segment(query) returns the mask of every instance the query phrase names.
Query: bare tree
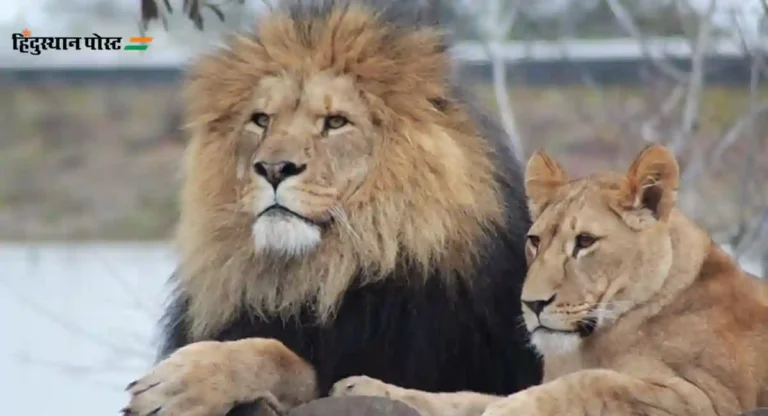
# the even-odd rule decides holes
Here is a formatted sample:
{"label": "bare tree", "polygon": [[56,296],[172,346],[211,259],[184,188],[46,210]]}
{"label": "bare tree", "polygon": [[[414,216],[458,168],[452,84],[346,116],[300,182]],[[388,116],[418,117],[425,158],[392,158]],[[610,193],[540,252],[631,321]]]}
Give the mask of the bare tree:
{"label": "bare tree", "polygon": [[[710,147],[701,144],[702,96],[708,87],[707,78],[714,44],[722,41],[722,21],[715,22],[715,16],[723,11],[722,2],[710,0],[703,3],[690,0],[673,0],[676,16],[689,42],[689,68],[681,67],[668,58],[652,34],[644,33],[644,16],[637,10],[652,9],[651,5],[643,6],[623,0],[596,0],[588,4],[564,1],[543,1],[534,3],[521,0],[456,0],[456,7],[468,18],[486,53],[491,71],[491,83],[503,128],[510,138],[510,147],[520,161],[525,157],[526,137],[522,137],[518,116],[510,96],[511,86],[507,77],[509,65],[513,65],[505,51],[506,44],[521,22],[542,9],[561,13],[558,24],[565,28],[562,34],[568,38],[579,38],[577,18],[599,6],[605,6],[617,27],[633,40],[642,56],[666,83],[671,84],[661,101],[648,107],[655,110],[650,114],[638,116],[630,114],[629,119],[621,120],[615,116],[615,109],[604,103],[602,121],[615,124],[625,123],[636,128],[636,138],[648,142],[665,142],[683,159],[682,186],[685,191],[681,197],[682,208],[695,211],[704,205],[696,184],[715,167],[721,166],[728,151],[735,148],[748,149],[749,156],[741,166],[743,178],[740,184],[736,203],[743,209],[721,241],[732,246],[737,257],[747,252],[768,253],[768,232],[760,231],[766,228],[764,208],[768,200],[758,181],[752,179],[760,168],[755,155],[766,151],[758,124],[768,112],[768,102],[758,94],[763,77],[768,77],[767,53],[765,43],[748,38],[735,17],[726,29],[741,42],[741,53],[751,66],[747,107]],[[182,11],[199,29],[203,29],[203,14],[208,13],[222,21],[225,17],[222,7],[228,4],[244,4],[246,0],[223,0],[215,4],[208,0],[182,0]],[[151,20],[165,20],[165,16],[173,11],[169,0],[141,0],[144,27]],[[583,83],[599,96],[603,96],[603,87],[591,81],[587,73]],[[768,0],[762,0],[763,27],[768,29]],[[576,113],[584,110],[575,102],[571,109]],[[631,129],[622,129],[622,135],[633,136]],[[563,60],[569,59],[567,48],[563,46]],[[272,5],[268,0],[261,0],[268,8]],[[572,8],[581,7],[576,14]],[[768,263],[762,267],[768,272]]]}
{"label": "bare tree", "polygon": [[[671,77],[677,84],[661,106],[658,114],[643,123],[643,136],[648,141],[661,141],[655,127],[660,120],[678,111],[679,115],[679,125],[668,133],[671,138],[669,145],[678,154],[686,153],[688,162],[682,176],[682,188],[693,188],[697,180],[704,171],[720,165],[725,152],[741,140],[750,141],[744,146],[749,149],[747,157],[742,166],[743,177],[738,194],[738,204],[742,207],[733,227],[727,232],[722,242],[731,246],[735,256],[739,258],[748,252],[758,252],[763,261],[762,268],[764,276],[768,271],[768,247],[767,212],[764,208],[767,202],[765,192],[756,192],[755,177],[758,166],[755,159],[761,150],[760,145],[764,138],[756,128],[756,122],[768,113],[768,100],[760,100],[759,85],[766,72],[766,49],[760,42],[751,42],[745,38],[743,29],[735,17],[732,21],[731,29],[734,35],[740,38],[744,58],[751,62],[747,110],[724,133],[710,150],[696,144],[696,128],[701,115],[701,94],[707,86],[705,80],[708,50],[713,40],[713,17],[717,9],[717,0],[709,0],[703,11],[697,12],[688,1],[677,0],[679,9],[696,16],[695,35],[691,42],[690,71],[682,71],[670,65],[664,58],[652,53],[646,45],[645,38],[620,0],[606,0],[621,27],[638,42],[646,57],[664,74]],[[762,6],[768,12],[765,1]]]}
{"label": "bare tree", "polygon": [[[226,10],[235,8],[235,12],[230,13],[229,20],[232,20],[232,15],[238,16],[237,7],[241,8],[246,5],[246,0],[223,0],[216,2],[208,0],[183,0],[181,6],[181,11],[194,25],[198,30],[204,30],[205,26],[204,13],[208,13],[222,23],[227,22],[227,15]],[[145,32],[152,21],[159,20],[167,30],[168,27],[168,18],[170,14],[174,13],[174,6],[171,5],[171,0],[140,0],[140,26]],[[271,7],[269,0],[261,0],[266,5]]]}
{"label": "bare tree", "polygon": [[493,88],[496,102],[503,127],[510,139],[511,147],[517,159],[522,161],[525,157],[523,146],[523,140],[520,135],[509,95],[509,86],[507,80],[507,70],[508,62],[502,53],[502,49],[515,23],[522,0],[472,0],[460,3],[463,9],[472,16],[476,28],[491,64]]}

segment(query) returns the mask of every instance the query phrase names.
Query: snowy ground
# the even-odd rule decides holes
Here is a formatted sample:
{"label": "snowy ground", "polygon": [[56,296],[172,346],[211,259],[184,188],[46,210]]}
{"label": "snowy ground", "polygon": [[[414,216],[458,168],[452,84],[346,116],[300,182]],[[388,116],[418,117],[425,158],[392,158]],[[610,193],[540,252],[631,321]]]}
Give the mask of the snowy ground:
{"label": "snowy ground", "polygon": [[[144,372],[153,359],[155,322],[159,316],[164,298],[164,281],[173,269],[174,256],[166,245],[101,244],[97,245],[44,245],[28,246],[0,244],[0,310],[2,341],[0,345],[0,388],[2,392],[4,415],[49,416],[55,414],[89,416],[117,414],[127,399],[122,389],[127,383]],[[744,264],[752,273],[760,274],[755,264]]]}
{"label": "snowy ground", "polygon": [[164,281],[173,269],[173,256],[165,246],[50,246],[30,247],[0,245],[0,319],[4,319],[0,347],[0,391],[2,391],[4,414],[32,416],[67,415],[90,416],[117,414],[127,399],[122,387],[146,370],[153,360],[153,335],[164,297]]}

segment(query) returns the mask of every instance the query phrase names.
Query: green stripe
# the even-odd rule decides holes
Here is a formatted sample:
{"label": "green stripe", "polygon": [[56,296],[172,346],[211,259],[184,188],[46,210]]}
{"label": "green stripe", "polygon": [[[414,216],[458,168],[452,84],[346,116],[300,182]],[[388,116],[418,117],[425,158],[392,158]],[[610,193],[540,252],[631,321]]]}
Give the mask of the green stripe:
{"label": "green stripe", "polygon": [[124,50],[133,50],[142,51],[147,50],[147,49],[149,45],[145,44],[135,44],[131,45],[126,45],[124,48]]}

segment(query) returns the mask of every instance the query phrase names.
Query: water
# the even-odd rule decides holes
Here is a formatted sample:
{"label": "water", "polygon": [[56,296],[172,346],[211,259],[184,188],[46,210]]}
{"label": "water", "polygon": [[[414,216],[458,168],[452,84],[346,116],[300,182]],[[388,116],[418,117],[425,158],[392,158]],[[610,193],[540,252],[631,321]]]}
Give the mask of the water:
{"label": "water", "polygon": [[[48,416],[56,414],[86,416],[114,415],[126,403],[125,384],[145,373],[153,361],[156,322],[160,315],[166,293],[164,282],[174,268],[174,256],[167,245],[157,244],[31,245],[0,245],[0,366],[0,394],[5,415]],[[755,274],[761,273],[756,264],[747,262],[744,267]]]}

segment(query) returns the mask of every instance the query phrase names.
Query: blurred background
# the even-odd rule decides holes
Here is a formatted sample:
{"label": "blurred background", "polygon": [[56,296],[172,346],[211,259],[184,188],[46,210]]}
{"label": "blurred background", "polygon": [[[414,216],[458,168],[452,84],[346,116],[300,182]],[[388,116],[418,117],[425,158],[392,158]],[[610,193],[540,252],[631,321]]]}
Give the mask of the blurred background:
{"label": "blurred background", "polygon": [[[142,0],[7,0],[0,14],[3,37],[0,47],[0,314],[3,335],[0,344],[0,389],[7,414],[31,415],[74,414],[85,416],[114,413],[124,405],[123,385],[144,372],[154,358],[155,323],[162,307],[165,280],[174,268],[174,254],[168,243],[176,219],[180,161],[185,139],[180,131],[179,81],[188,58],[220,43],[225,33],[251,28],[255,17],[271,4],[265,0],[171,0],[165,1]],[[768,8],[761,0],[435,0],[434,5],[456,37],[457,74],[497,112],[521,160],[540,147],[550,150],[576,175],[604,168],[622,168],[649,141],[671,145],[681,161],[683,181],[680,197],[682,208],[708,229],[754,275],[768,274]],[[36,56],[12,50],[11,34],[26,29],[34,36],[154,36],[146,52],[110,51],[45,51]]]}

